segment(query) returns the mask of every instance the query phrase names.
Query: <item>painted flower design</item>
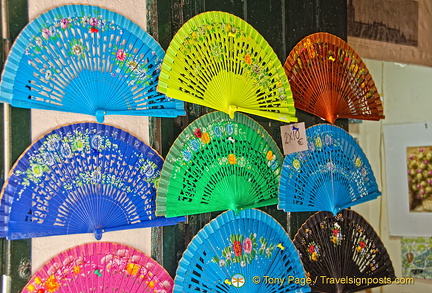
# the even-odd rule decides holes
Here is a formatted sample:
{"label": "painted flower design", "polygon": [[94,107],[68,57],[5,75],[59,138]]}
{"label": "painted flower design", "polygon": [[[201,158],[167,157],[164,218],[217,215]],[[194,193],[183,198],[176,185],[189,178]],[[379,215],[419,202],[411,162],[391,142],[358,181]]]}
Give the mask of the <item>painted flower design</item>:
{"label": "painted flower design", "polygon": [[91,19],[90,17],[89,24],[94,27],[97,26],[99,21],[98,20],[96,17],[92,17]]}
{"label": "painted flower design", "polygon": [[47,39],[52,36],[52,32],[49,28],[46,28],[42,29],[42,37],[46,39]]}
{"label": "painted flower design", "polygon": [[250,238],[245,238],[245,240],[243,242],[243,249],[245,253],[250,254],[252,250],[253,246],[252,248],[252,242]]}
{"label": "painted flower design", "polygon": [[251,65],[252,61],[252,59],[250,55],[248,54],[246,54],[244,58],[244,62],[245,61],[247,65]]}
{"label": "painted flower design", "polygon": [[52,76],[52,74],[51,70],[47,70],[45,73],[45,79],[47,80],[51,80]]}
{"label": "painted flower design", "polygon": [[[366,254],[368,249],[368,247],[366,239],[363,237],[361,237],[361,238],[358,242],[355,248],[357,253],[358,253],[362,256]],[[372,249],[371,249],[369,253],[376,253],[376,250]]]}
{"label": "painted flower design", "polygon": [[323,147],[322,141],[320,137],[317,137],[315,140],[315,145],[318,149],[322,148],[322,145]]}
{"label": "painted flower design", "polygon": [[294,159],[296,160],[293,160],[293,167],[297,170],[299,170],[301,165],[300,161],[298,159]]}
{"label": "painted flower design", "polygon": [[84,52],[84,47],[80,44],[74,44],[71,49],[73,54],[79,56],[81,56]]}
{"label": "painted flower design", "polygon": [[344,237],[341,232],[341,228],[339,224],[335,222],[333,225],[332,230],[332,234],[330,237],[331,242],[335,245],[340,245]]}
{"label": "painted flower design", "polygon": [[74,150],[78,151],[82,151],[84,148],[84,140],[80,137],[76,137],[73,143],[73,146]]}
{"label": "painted flower design", "polygon": [[308,245],[308,251],[309,259],[313,261],[317,261],[320,256],[320,247],[314,242],[313,242]]}
{"label": "painted flower design", "polygon": [[68,158],[72,157],[72,151],[70,145],[66,143],[62,143],[61,148],[60,146],[60,151],[63,157]]}
{"label": "painted flower design", "polygon": [[236,164],[237,160],[236,156],[233,154],[229,154],[228,156],[228,160],[229,164],[234,165],[232,164]]}
{"label": "painted flower design", "polygon": [[360,157],[357,157],[355,161],[355,165],[358,167],[360,167],[362,165],[362,161]]}
{"label": "painted flower design", "polygon": [[91,140],[91,144],[92,148],[97,149],[95,150],[100,150],[102,147],[102,142],[103,140],[101,136],[99,135],[94,135],[92,139]]}
{"label": "painted flower design", "polygon": [[201,138],[202,136],[202,131],[198,128],[197,127],[194,131],[194,135],[198,138]]}
{"label": "painted flower design", "polygon": [[53,151],[57,150],[57,149],[59,145],[59,137],[55,135],[53,135],[48,138],[46,142],[47,148],[49,151]]}
{"label": "painted flower design", "polygon": [[192,151],[196,152],[197,151],[200,149],[200,145],[199,141],[198,141],[195,139],[191,141],[190,144]]}
{"label": "painted flower design", "polygon": [[242,246],[240,242],[241,241],[234,241],[233,246],[233,251],[235,256],[239,256],[242,255]]}
{"label": "painted flower design", "polygon": [[57,291],[60,287],[60,284],[54,276],[50,276],[45,282],[45,286],[48,292],[53,292]]}
{"label": "painted flower design", "polygon": [[47,164],[46,165],[50,166],[54,165],[55,161],[55,159],[52,153],[48,152],[44,153],[43,152],[42,157],[43,161]]}
{"label": "painted flower design", "polygon": [[126,270],[129,275],[136,275],[138,273],[142,266],[137,264],[132,263],[128,263],[126,267]]}
{"label": "painted flower design", "polygon": [[256,233],[251,233],[248,238],[246,235],[238,234],[230,234],[230,245],[224,248],[220,257],[216,256],[212,257],[212,262],[216,263],[220,267],[229,267],[231,264],[236,263],[243,267],[250,264],[259,259],[259,257],[271,258],[274,250],[279,247],[273,243],[269,243],[267,239],[263,237],[260,238],[258,243]]}
{"label": "painted flower design", "polygon": [[73,271],[74,274],[78,275],[81,271],[81,270],[80,266],[74,266]]}
{"label": "painted flower design", "polygon": [[37,178],[42,176],[44,172],[44,169],[42,165],[36,164],[32,166],[32,172],[35,177],[37,177]]}
{"label": "painted flower design", "polygon": [[118,49],[116,53],[116,56],[117,60],[122,61],[124,61],[126,58],[126,54],[124,50],[122,49]]}
{"label": "painted flower design", "polygon": [[182,152],[182,156],[183,160],[187,162],[191,160],[192,156],[192,155],[191,151],[187,150],[183,150]]}
{"label": "painted flower design", "polygon": [[215,58],[220,58],[222,54],[222,50],[220,45],[216,45],[214,46],[213,46],[211,50],[212,54]]}
{"label": "painted flower design", "polygon": [[68,19],[66,18],[64,18],[60,20],[61,28],[63,29],[67,29],[70,23]]}
{"label": "painted flower design", "polygon": [[[137,69],[139,65],[139,63],[135,60],[129,60],[131,61],[127,62],[127,66],[128,66],[130,70],[135,71],[136,69],[136,73],[137,75],[141,75],[145,74],[145,71],[141,70],[137,70]],[[122,60],[118,59],[121,61],[124,61],[124,59]],[[146,76],[141,76],[144,77]]]}
{"label": "painted flower design", "polygon": [[234,129],[232,125],[233,124],[227,124],[226,127],[226,131],[228,135],[232,135],[234,131]]}
{"label": "painted flower design", "polygon": [[206,144],[210,143],[211,138],[210,137],[209,133],[207,132],[205,132],[203,133],[201,138],[204,144]]}
{"label": "painted flower design", "polygon": [[269,150],[266,155],[267,160],[269,160],[269,161],[273,159],[273,152],[270,150]]}

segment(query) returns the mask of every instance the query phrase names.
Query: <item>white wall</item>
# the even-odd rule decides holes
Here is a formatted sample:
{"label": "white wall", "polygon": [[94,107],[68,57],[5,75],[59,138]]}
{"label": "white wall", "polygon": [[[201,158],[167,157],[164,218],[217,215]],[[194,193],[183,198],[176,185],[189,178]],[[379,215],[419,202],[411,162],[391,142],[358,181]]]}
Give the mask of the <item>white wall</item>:
{"label": "white wall", "polygon": [[[383,100],[385,119],[379,122],[371,121],[364,121],[359,125],[358,134],[360,144],[371,164],[383,196],[373,201],[352,207],[368,220],[380,236],[390,255],[397,277],[402,277],[401,241],[400,237],[389,237],[389,228],[387,204],[388,196],[386,192],[385,151],[383,142],[382,125],[432,121],[432,68],[410,65],[406,65],[370,60],[365,60],[366,64],[372,75]],[[432,292],[432,280],[415,279],[415,285],[392,285],[374,289],[373,292],[398,293]]]}
{"label": "white wall", "polygon": [[[29,0],[29,16],[30,20],[49,10],[64,4],[88,4],[100,6],[118,13],[128,18],[140,26],[141,28],[146,29],[146,1],[138,0],[108,0],[104,1],[92,0],[82,0],[78,1],[62,0]],[[58,253],[77,245],[88,242],[96,241],[93,235],[87,234],[81,234],[79,235],[73,235],[36,238],[32,239],[32,271],[33,273],[45,263]],[[95,118],[90,116],[59,112],[38,110],[32,110],[32,137],[33,141],[43,135],[44,133],[64,124],[85,121],[89,121],[96,122]],[[151,232],[150,228],[125,231],[104,233],[102,241],[108,241],[117,242],[131,246],[144,252],[149,255],[151,251]],[[110,124],[130,132],[148,143],[148,119],[144,117],[110,116],[106,116],[104,123]]]}

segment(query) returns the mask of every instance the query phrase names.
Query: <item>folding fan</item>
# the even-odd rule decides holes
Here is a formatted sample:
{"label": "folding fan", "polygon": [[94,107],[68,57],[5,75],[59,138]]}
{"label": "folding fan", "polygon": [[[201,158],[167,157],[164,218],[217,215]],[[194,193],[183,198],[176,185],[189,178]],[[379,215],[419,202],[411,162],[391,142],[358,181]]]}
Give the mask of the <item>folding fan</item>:
{"label": "folding fan", "polygon": [[18,37],[11,50],[5,66],[0,87],[0,101],[9,103],[17,107],[55,110],[95,115],[100,123],[105,115],[111,114],[156,116],[161,117],[174,117],[184,114],[183,103],[166,97],[156,91],[161,63],[165,53],[157,42],[137,25],[119,14],[95,6],[85,5],[68,5],[53,9],[39,16],[24,28]]}
{"label": "folding fan", "polygon": [[303,211],[329,211],[335,214],[340,210],[348,207],[374,199],[380,195],[374,175],[368,160],[360,147],[351,135],[341,128],[328,124],[321,124],[310,127],[306,131],[308,143],[308,150],[287,155],[283,164],[282,172],[279,189],[279,208],[283,209],[288,212]]}
{"label": "folding fan", "polygon": [[345,209],[335,216],[329,212],[323,211],[317,213],[310,217],[301,227],[294,238],[294,244],[300,253],[300,257],[308,276],[312,279],[311,288],[314,292],[353,292],[392,283],[395,276],[393,266],[386,249],[376,233],[366,220],[354,211]]}
{"label": "folding fan", "polygon": [[187,21],[174,36],[167,50],[162,66],[158,90],[170,97],[205,106],[225,112],[233,118],[235,110],[283,121],[296,121],[294,104],[288,80],[279,59],[265,39],[250,25],[243,20],[229,13],[212,11],[200,14]]}
{"label": "folding fan", "polygon": [[349,118],[371,120],[379,120],[384,118],[382,103],[371,75],[365,64],[355,51],[344,41],[333,35],[326,33],[315,33],[304,38],[292,49],[284,65],[291,87],[295,103],[295,107],[320,117],[334,124],[336,118]]}
{"label": "folding fan", "polygon": [[99,240],[103,232],[107,231],[175,224],[185,218],[167,219],[155,216],[156,183],[159,179],[163,160],[154,150],[142,141],[125,131],[109,125],[94,123],[77,123],[60,127],[46,134],[27,149],[13,167],[10,175],[3,188],[0,209],[0,237],[6,236],[10,239],[17,239],[44,236],[93,232]]}
{"label": "folding fan", "polygon": [[310,292],[298,253],[285,231],[272,217],[263,212],[253,209],[240,211],[237,217],[233,211],[228,211],[220,215],[209,223],[192,239],[179,263],[174,282],[174,292],[255,292],[259,293],[302,292]]}
{"label": "folding fan", "polygon": [[116,243],[108,242],[98,242],[94,243],[89,243],[74,247],[59,254],[46,263],[42,268],[40,268],[23,289],[21,293],[68,292],[148,292],[171,293],[173,286],[173,280],[163,267],[154,260],[142,252],[128,246]]}
{"label": "folding fan", "polygon": [[220,112],[215,112],[202,116],[190,124],[177,138],[166,157],[157,194],[156,214],[171,217],[231,209],[237,212],[243,209],[277,204],[278,186],[283,158],[278,147],[265,129],[252,119],[240,113],[236,113],[235,118],[231,120],[227,114]]}

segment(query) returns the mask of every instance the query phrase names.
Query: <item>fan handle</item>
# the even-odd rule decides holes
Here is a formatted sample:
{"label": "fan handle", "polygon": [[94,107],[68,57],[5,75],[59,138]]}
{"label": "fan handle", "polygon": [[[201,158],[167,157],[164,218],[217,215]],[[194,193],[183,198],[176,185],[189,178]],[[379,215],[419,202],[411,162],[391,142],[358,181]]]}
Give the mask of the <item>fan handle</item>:
{"label": "fan handle", "polygon": [[98,229],[95,229],[94,234],[96,240],[100,240],[102,239],[102,235],[104,231],[104,230],[100,228],[96,228]]}

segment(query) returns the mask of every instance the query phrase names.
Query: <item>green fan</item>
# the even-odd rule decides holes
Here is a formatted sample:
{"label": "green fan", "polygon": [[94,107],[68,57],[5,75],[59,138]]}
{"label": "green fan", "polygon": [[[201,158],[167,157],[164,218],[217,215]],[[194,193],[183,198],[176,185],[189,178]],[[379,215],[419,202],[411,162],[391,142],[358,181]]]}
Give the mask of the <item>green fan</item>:
{"label": "green fan", "polygon": [[242,19],[228,13],[211,11],[197,15],[184,24],[173,38],[167,50],[162,66],[158,87],[158,91],[177,99],[205,106],[225,112],[233,118],[236,111],[244,112],[272,119],[288,122],[296,121],[294,103],[288,80],[281,63],[271,47],[258,31]]}
{"label": "green fan", "polygon": [[225,210],[229,209],[238,212],[245,209],[277,204],[278,198],[278,187],[283,157],[278,147],[265,129],[252,119],[238,112],[232,120],[227,114],[217,111],[202,116],[190,124],[179,136],[172,146],[166,158],[161,174],[160,184],[157,193],[156,214],[171,217]]}

